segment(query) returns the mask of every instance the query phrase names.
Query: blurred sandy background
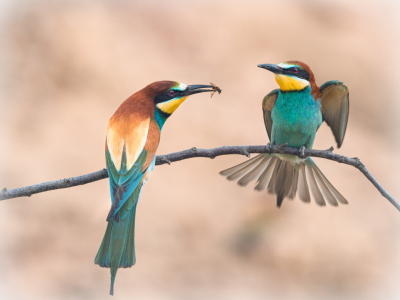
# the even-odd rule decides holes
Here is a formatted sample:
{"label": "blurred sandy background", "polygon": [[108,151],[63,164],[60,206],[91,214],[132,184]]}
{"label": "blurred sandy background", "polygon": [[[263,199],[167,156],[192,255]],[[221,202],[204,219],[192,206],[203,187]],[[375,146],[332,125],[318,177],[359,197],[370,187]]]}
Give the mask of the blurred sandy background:
{"label": "blurred sandy background", "polygon": [[[399,166],[399,68],[400,38],[399,5],[393,1],[267,1],[24,1],[2,0],[0,4],[0,136],[0,187],[14,188],[96,171],[104,167],[104,141],[107,121],[123,100],[150,82],[167,79],[192,84],[218,83],[224,91],[220,96],[197,95],[185,102],[164,127],[158,154],[164,154],[194,147],[206,148],[224,145],[267,144],[267,138],[262,119],[261,98],[277,86],[271,74],[255,66],[260,63],[277,63],[292,59],[308,62],[316,75],[318,85],[335,78],[349,84],[351,104],[348,130],[343,147],[336,153],[359,157],[388,191],[400,201]],[[239,156],[224,156],[214,160],[194,159],[157,167],[145,187],[138,207],[136,232],[137,264],[131,269],[118,271],[115,299],[399,299],[398,280],[400,273],[400,214],[355,168],[319,159],[317,163],[329,179],[350,202],[348,206],[319,208],[316,204],[305,205],[298,200],[284,202],[281,209],[276,208],[276,200],[265,192],[255,192],[252,187],[242,188],[218,175],[221,170],[246,159]],[[110,271],[92,263],[104,234],[110,202],[108,180],[103,180],[89,185],[0,202],[0,299],[108,299]],[[335,144],[330,131],[324,124],[317,135],[315,149],[326,149]]]}

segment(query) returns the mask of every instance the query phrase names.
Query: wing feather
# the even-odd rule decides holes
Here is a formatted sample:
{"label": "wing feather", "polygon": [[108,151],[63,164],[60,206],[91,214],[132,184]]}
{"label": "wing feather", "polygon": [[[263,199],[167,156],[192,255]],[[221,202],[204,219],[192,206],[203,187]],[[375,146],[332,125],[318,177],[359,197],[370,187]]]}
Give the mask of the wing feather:
{"label": "wing feather", "polygon": [[[148,127],[144,131],[142,125],[140,130],[135,130],[131,133],[136,137],[126,136],[119,134],[118,127],[123,127],[123,124],[113,125],[117,128],[109,128],[108,132],[112,132],[111,140],[110,142],[108,133],[107,136],[106,159],[107,169],[109,176],[112,205],[107,220],[116,216],[121,208],[132,195],[135,191],[140,192],[141,188],[137,189],[138,186],[143,184],[143,180],[149,166],[153,160],[157,149],[160,137],[159,128],[155,120],[151,119],[142,123]],[[113,142],[119,144],[121,139],[123,142],[123,150],[112,154],[112,150],[117,148],[110,146]],[[135,162],[131,162],[132,157],[136,157]],[[114,164],[121,162],[119,168]],[[133,207],[134,203],[130,203],[129,207]]]}
{"label": "wing feather", "polygon": [[321,103],[321,110],[324,120],[328,125],[331,129],[334,135],[338,148],[340,148],[343,142],[347,126],[349,113],[349,91],[347,86],[345,83],[338,81],[328,81],[322,85],[320,89],[321,93],[320,95]]}
{"label": "wing feather", "polygon": [[275,89],[265,96],[263,100],[262,105],[265,126],[270,140],[271,140],[271,134],[273,122],[271,117],[271,113],[279,94],[279,89]]}

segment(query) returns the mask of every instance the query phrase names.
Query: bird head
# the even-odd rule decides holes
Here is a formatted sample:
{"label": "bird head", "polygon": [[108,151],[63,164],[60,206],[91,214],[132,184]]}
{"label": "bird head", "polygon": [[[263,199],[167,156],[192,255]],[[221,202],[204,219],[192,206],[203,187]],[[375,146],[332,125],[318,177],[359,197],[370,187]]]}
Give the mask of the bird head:
{"label": "bird head", "polygon": [[274,73],[275,74],[275,78],[280,87],[280,90],[284,92],[293,92],[302,91],[311,85],[311,94],[314,95],[315,99],[318,99],[319,95],[319,88],[316,84],[315,78],[313,73],[308,65],[302,62],[298,61],[286,61],[288,62],[281,63],[277,65],[271,64],[259,64],[258,67],[266,69]]}
{"label": "bird head", "polygon": [[147,87],[153,91],[153,98],[155,107],[163,114],[165,118],[169,117],[188,97],[194,94],[205,92],[212,92],[216,89],[210,85],[186,85],[182,83],[171,81],[159,81],[151,84]]}

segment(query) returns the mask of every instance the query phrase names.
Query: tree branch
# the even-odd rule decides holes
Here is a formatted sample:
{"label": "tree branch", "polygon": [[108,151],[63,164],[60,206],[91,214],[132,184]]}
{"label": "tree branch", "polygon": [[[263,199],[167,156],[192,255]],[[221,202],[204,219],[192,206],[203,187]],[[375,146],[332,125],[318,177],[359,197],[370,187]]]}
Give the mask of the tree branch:
{"label": "tree branch", "polygon": [[[289,154],[301,157],[305,157],[309,156],[323,158],[352,166],[360,170],[378,190],[382,196],[386,198],[400,211],[400,205],[379,183],[365,167],[358,158],[351,158],[333,153],[333,148],[326,150],[321,150],[305,149],[303,154],[298,148],[285,147],[288,145],[272,145],[268,144],[267,146],[225,146],[209,149],[202,149],[194,148],[165,155],[157,156],[156,165],[170,164],[174,162],[196,157],[204,157],[213,159],[218,156],[237,154],[249,157],[251,153],[266,153]],[[5,187],[0,193],[0,200],[8,199],[27,196],[29,197],[34,194],[52,190],[72,187],[85,184],[107,178],[108,176],[106,168],[99,171],[85,175],[47,182],[30,186],[8,190]]]}

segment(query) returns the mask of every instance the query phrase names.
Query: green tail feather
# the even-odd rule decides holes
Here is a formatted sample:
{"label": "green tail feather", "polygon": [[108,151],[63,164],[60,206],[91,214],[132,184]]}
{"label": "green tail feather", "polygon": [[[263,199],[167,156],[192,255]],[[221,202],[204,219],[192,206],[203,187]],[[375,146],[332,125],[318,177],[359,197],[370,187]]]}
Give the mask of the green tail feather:
{"label": "green tail feather", "polygon": [[118,268],[127,268],[132,266],[136,263],[134,236],[135,226],[135,216],[137,203],[140,193],[141,186],[139,186],[133,193],[121,208],[119,214],[119,218],[115,217],[109,220],[103,240],[95,259],[95,263],[103,267],[107,267],[111,269],[111,280],[110,295],[113,295],[114,285],[116,275]]}
{"label": "green tail feather", "polygon": [[110,291],[110,295],[114,295],[114,286],[116,274],[118,270],[118,268],[111,268],[110,272],[111,274],[111,280]]}

